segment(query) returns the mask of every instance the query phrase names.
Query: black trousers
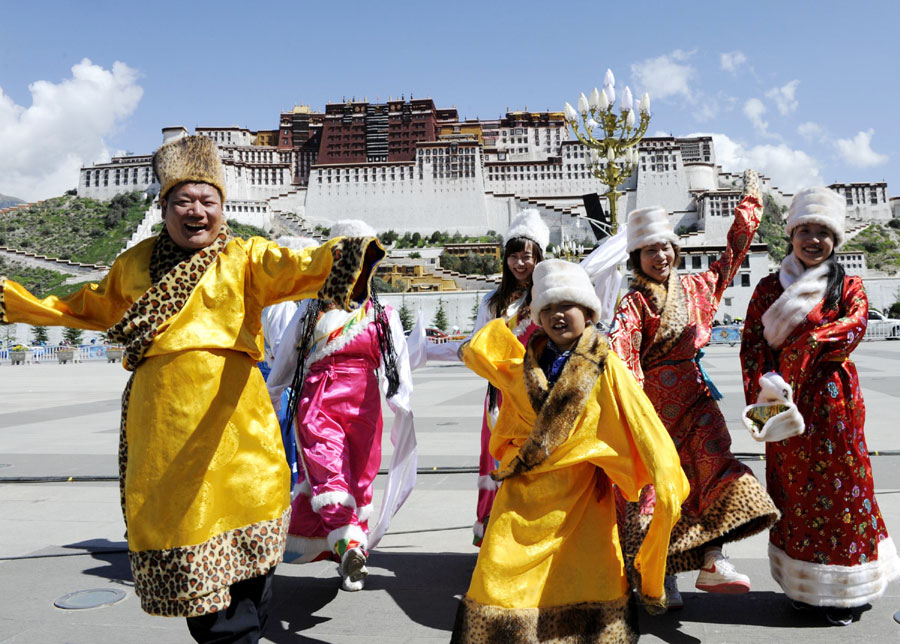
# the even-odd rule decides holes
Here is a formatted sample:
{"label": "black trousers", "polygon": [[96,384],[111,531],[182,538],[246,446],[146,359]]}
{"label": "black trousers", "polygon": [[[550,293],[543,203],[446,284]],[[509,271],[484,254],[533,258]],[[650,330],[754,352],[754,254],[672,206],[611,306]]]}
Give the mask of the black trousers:
{"label": "black trousers", "polygon": [[227,609],[199,616],[187,618],[187,626],[193,638],[200,644],[257,644],[266,625],[268,606],[272,591],[272,586],[275,568],[273,567],[267,574],[235,583],[230,587],[231,603]]}

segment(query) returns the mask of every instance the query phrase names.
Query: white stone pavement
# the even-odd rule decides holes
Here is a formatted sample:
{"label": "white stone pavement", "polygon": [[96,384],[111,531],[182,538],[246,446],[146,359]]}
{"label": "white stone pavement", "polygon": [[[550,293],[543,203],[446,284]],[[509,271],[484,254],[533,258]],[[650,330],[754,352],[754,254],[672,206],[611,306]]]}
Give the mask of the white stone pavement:
{"label": "white stone pavement", "polygon": [[[143,614],[131,590],[116,483],[22,483],[0,482],[0,643],[53,643],[190,642],[183,620],[155,618]],[[332,563],[278,567],[272,616],[266,641],[280,643],[447,642],[459,595],[465,592],[477,552],[470,542],[475,500],[475,474],[420,474],[419,484],[371,560],[371,574],[365,592],[341,593]],[[120,392],[128,376],[118,365],[84,363],[77,365],[0,366],[0,479],[19,476],[115,475]],[[745,596],[715,596],[685,591],[686,609],[657,619],[641,615],[642,642],[698,643],[869,641],[875,643],[900,641],[900,627],[890,616],[900,608],[900,584],[893,584],[883,599],[848,629],[828,628],[815,616],[793,613],[769,575],[764,534],[728,547],[734,563],[752,577],[753,591]],[[415,373],[414,403],[422,469],[476,465],[484,383],[458,365],[444,364],[427,367]],[[868,409],[867,435],[871,451],[900,450],[900,432],[895,431],[900,397],[900,342],[864,343],[855,353]],[[762,450],[742,429],[737,417],[743,405],[736,348],[712,347],[704,363],[725,398],[721,405],[731,428],[735,453],[761,454]],[[878,497],[889,530],[900,539],[900,456],[873,457]],[[112,587],[126,590],[126,599],[110,607],[68,612],[54,607],[53,600],[75,590]],[[682,591],[692,590],[693,575],[680,575]],[[750,462],[758,477],[764,475],[763,461]],[[391,450],[386,430],[384,442],[386,464]]]}

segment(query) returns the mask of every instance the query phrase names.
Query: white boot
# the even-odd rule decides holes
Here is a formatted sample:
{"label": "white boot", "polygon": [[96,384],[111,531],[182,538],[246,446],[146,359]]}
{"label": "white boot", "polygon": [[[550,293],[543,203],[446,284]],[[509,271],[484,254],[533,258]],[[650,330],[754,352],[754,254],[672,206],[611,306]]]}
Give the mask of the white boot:
{"label": "white boot", "polygon": [[723,554],[721,548],[711,548],[706,551],[704,563],[697,578],[695,585],[697,589],[713,593],[734,594],[747,593],[750,589],[750,580],[748,576],[738,573],[732,564]]}
{"label": "white boot", "polygon": [[365,579],[368,574],[366,566],[366,557],[361,548],[349,548],[342,557],[339,570],[342,578],[342,589],[350,592],[362,590],[364,586]]}

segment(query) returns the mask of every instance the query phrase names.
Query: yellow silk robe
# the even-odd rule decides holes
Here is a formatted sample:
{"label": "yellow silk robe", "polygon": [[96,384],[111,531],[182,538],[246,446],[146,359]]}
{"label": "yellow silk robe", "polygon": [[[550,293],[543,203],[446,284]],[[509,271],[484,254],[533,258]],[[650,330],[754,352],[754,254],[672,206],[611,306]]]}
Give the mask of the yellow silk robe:
{"label": "yellow silk robe", "polygon": [[[644,597],[661,601],[669,532],[680,515],[680,507],[689,490],[674,446],[653,407],[629,371],[593,328],[586,330],[550,393],[536,360],[547,340],[541,331],[528,343],[528,355],[501,319],[487,324],[461,351],[465,365],[500,389],[504,398],[491,438],[490,451],[500,463],[499,472],[508,469],[531,434],[546,429],[534,426],[543,406],[559,404],[562,414],[551,414],[550,426],[567,414],[575,423],[561,427],[563,441],[536,467],[505,479],[499,490],[462,612],[470,611],[465,619],[458,619],[454,642],[491,642],[489,621],[498,615],[507,625],[510,618],[534,621],[536,609],[557,609],[580,604],[621,606],[629,591],[617,532],[614,496],[607,480],[614,482],[628,499],[637,499],[642,486],[652,482],[661,491],[653,523],[636,561],[642,577]],[[516,635],[529,642],[529,625]],[[606,365],[598,375],[596,367],[603,359]]]}
{"label": "yellow silk robe", "polygon": [[[280,522],[290,506],[289,476],[279,427],[260,371],[254,366],[263,356],[260,315],[264,307],[286,300],[316,297],[334,265],[332,246],[343,243],[339,238],[319,247],[294,251],[257,237],[246,241],[234,238],[203,274],[181,311],[163,323],[135,372],[126,419],[127,465],[124,480],[124,509],[137,591],[145,610],[153,614],[189,616],[228,606],[227,584],[260,574],[280,560],[284,538],[270,539],[272,522]],[[68,297],[37,299],[16,282],[0,280],[0,315],[13,322],[103,330],[117,323],[133,302],[151,286],[149,267],[155,237],[121,254],[100,284],[90,284]],[[240,529],[265,549],[257,561],[229,561],[216,541],[229,540]],[[157,568],[191,565],[202,557],[227,560],[206,565],[203,584],[188,573],[188,579],[161,578]],[[360,273],[360,266],[343,267],[347,296]],[[136,564],[135,552],[149,554]],[[262,524],[262,537],[252,530]],[[220,563],[227,574],[217,574]]]}

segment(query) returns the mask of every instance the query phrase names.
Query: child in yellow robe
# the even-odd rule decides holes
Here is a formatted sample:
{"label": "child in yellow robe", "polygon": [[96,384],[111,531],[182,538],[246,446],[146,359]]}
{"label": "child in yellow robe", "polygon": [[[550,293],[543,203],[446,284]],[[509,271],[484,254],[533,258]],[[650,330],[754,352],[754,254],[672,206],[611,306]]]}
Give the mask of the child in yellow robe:
{"label": "child in yellow robe", "polygon": [[523,348],[501,319],[488,324],[459,350],[464,363],[500,390],[504,401],[490,441],[491,452],[501,465],[491,476],[502,481],[468,592],[461,603],[451,643],[635,642],[638,634],[617,531],[613,482],[627,498],[636,500],[643,485],[654,484],[658,500],[653,522],[634,563],[641,574],[641,596],[648,609],[663,612],[665,604],[663,585],[668,539],[689,490],[675,447],[639,385],[594,325],[602,309],[587,275],[580,266],[560,260],[547,260],[535,267],[531,314],[541,328]]}

